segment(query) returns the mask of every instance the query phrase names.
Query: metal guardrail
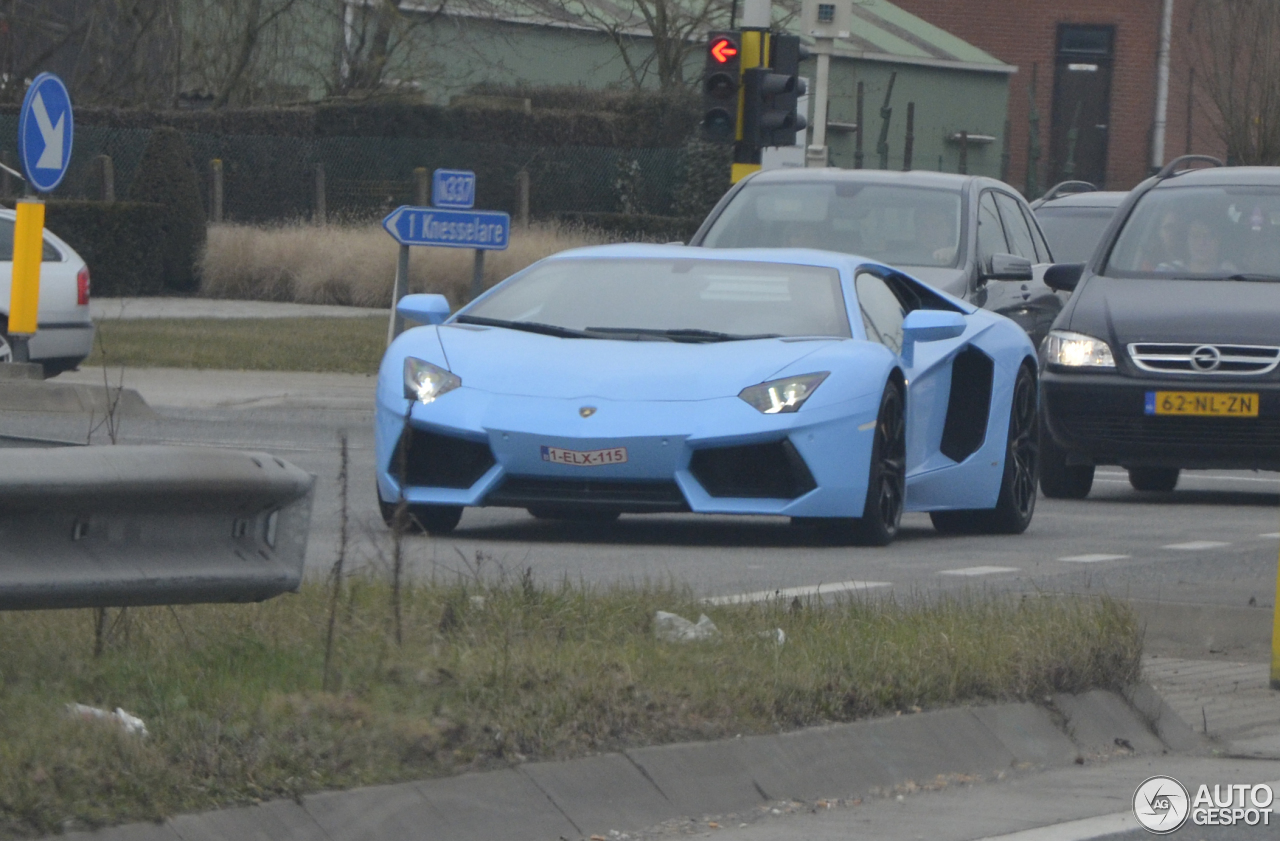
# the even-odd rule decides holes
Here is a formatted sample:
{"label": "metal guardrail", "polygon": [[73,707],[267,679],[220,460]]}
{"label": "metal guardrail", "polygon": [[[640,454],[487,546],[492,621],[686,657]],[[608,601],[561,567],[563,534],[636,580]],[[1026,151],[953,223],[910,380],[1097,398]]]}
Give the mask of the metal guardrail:
{"label": "metal guardrail", "polygon": [[45,448],[0,448],[0,610],[260,601],[298,588],[301,581],[315,477],[267,453],[166,446],[97,446]]}

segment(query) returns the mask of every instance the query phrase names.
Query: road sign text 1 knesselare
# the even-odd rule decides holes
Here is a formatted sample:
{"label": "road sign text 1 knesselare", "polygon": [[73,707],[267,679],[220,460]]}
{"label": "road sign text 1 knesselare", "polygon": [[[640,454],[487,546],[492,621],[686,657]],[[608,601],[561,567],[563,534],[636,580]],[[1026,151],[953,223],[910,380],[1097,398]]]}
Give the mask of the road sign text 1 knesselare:
{"label": "road sign text 1 knesselare", "polygon": [[391,213],[382,222],[387,232],[402,245],[436,246],[493,250],[505,250],[509,244],[510,218],[505,212],[489,211],[449,210],[422,207],[402,206]]}

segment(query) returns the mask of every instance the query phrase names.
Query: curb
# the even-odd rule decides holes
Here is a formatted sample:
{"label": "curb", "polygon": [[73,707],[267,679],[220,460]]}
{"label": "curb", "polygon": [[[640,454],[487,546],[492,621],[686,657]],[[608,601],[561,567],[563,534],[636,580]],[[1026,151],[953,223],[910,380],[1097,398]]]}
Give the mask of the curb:
{"label": "curb", "polygon": [[[92,414],[104,418],[109,410],[106,387],[48,381],[0,380],[0,411],[14,411]],[[118,389],[111,387],[112,398],[119,394],[115,411],[120,417],[153,418],[157,415],[134,388]]]}
{"label": "curb", "polygon": [[298,802],[284,801],[176,817],[161,824],[139,824],[61,837],[86,841],[247,841],[258,838],[300,841],[396,841],[408,837],[428,841],[488,841],[495,838],[551,841],[637,830],[675,818],[744,812],[776,801],[867,796],[897,786],[953,774],[997,774],[1011,768],[1060,767],[1083,761],[1083,755],[1164,753],[1197,744],[1194,733],[1148,686],[1133,689],[1136,707],[1116,693],[1096,690],[1079,695],[1055,695],[1049,706],[1021,703],[956,708],[819,727],[781,734],[649,747],[561,762],[531,763],[500,771],[310,795]]}

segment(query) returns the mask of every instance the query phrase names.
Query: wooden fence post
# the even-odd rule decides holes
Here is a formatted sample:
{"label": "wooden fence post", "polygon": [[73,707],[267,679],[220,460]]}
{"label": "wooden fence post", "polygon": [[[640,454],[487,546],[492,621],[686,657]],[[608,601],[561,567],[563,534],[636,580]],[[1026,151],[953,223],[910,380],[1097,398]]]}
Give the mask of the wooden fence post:
{"label": "wooden fence post", "polygon": [[413,170],[414,190],[414,204],[421,207],[427,206],[429,200],[430,178],[430,174],[425,167],[418,167]]}
{"label": "wooden fence post", "polygon": [[864,124],[864,82],[858,81],[856,92],[856,111],[855,115],[856,125],[855,141],[854,168],[859,169],[863,168],[864,155],[863,150]]}
{"label": "wooden fence post", "polygon": [[216,224],[223,222],[223,160],[214,158],[211,162],[212,187],[211,192],[211,221]]}
{"label": "wooden fence post", "polygon": [[314,224],[324,226],[327,221],[325,168],[323,162],[316,162],[315,167],[315,187]]}
{"label": "wooden fence post", "polygon": [[525,168],[521,168],[517,174],[518,202],[518,215],[519,223],[522,228],[528,228],[530,223],[530,182],[529,171]]}
{"label": "wooden fence post", "polygon": [[968,130],[961,130],[959,133],[959,139],[960,147],[959,151],[958,172],[961,174],[967,174]]}
{"label": "wooden fence post", "polygon": [[915,103],[910,101],[907,106],[906,123],[906,132],[904,144],[904,156],[903,171],[910,171],[912,167],[914,140],[914,125]]}
{"label": "wooden fence post", "polygon": [[111,157],[104,154],[98,156],[96,160],[99,172],[101,187],[101,201],[110,203],[115,202],[114,165]]}

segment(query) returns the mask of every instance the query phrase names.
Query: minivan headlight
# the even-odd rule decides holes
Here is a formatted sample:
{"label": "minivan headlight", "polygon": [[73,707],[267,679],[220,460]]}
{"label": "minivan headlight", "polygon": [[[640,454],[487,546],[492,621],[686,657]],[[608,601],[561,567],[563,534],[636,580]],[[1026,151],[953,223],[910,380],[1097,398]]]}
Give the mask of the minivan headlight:
{"label": "minivan headlight", "polygon": [[1115,368],[1115,360],[1110,347],[1104,340],[1071,331],[1050,331],[1045,344],[1046,360],[1049,364],[1073,368]]}
{"label": "minivan headlight", "polygon": [[404,361],[404,395],[406,399],[415,400],[428,404],[447,392],[460,387],[462,383],[461,379],[450,371],[423,360],[407,356]]}

